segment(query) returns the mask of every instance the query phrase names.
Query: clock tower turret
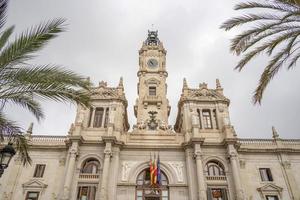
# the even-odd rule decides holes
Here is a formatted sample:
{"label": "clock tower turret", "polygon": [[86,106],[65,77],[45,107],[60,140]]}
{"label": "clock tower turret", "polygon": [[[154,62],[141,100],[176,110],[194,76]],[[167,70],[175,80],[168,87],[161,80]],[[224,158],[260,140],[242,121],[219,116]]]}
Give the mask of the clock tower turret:
{"label": "clock tower turret", "polygon": [[167,92],[167,88],[166,79],[168,75],[166,68],[166,51],[163,46],[162,42],[158,39],[158,31],[148,31],[148,36],[144,43],[139,51],[139,70],[137,74],[139,81],[137,86],[138,92],[138,98],[134,107],[135,115],[137,118],[137,126],[139,129],[152,130],[166,130],[169,128],[168,123],[168,117],[170,112],[170,108],[168,100],[166,97]]}

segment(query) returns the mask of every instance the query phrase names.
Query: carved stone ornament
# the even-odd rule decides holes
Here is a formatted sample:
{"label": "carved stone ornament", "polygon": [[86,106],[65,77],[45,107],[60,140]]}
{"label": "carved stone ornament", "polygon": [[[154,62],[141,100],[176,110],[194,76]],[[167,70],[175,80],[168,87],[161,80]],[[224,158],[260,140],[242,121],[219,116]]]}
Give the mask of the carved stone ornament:
{"label": "carved stone ornament", "polygon": [[45,184],[39,180],[31,180],[27,182],[23,184],[22,183],[23,191],[24,195],[27,191],[35,190],[33,191],[40,191],[41,193],[46,189],[48,185],[46,184]]}
{"label": "carved stone ornament", "polygon": [[142,121],[137,123],[137,128],[141,130],[142,130],[146,128],[146,124],[142,119]]}
{"label": "carved stone ornament", "polygon": [[149,118],[147,125],[148,123],[148,128],[151,130],[157,130],[158,124],[158,120],[157,122],[156,116],[157,112],[155,111],[149,111],[150,119]]}
{"label": "carved stone ornament", "polygon": [[226,97],[219,93],[215,90],[211,89],[207,89],[206,87],[202,87],[199,89],[187,89],[187,93],[182,95],[181,100],[201,100],[215,101],[217,100],[224,101],[229,103],[230,101]]}
{"label": "carved stone ornament", "polygon": [[122,164],[122,175],[121,180],[124,181],[128,181],[129,175],[129,173],[133,166],[135,166],[137,162],[135,161],[123,161]]}
{"label": "carved stone ornament", "polygon": [[282,195],[283,188],[280,187],[272,183],[268,183],[263,186],[258,188],[257,189],[260,194],[262,198],[265,198],[265,195],[276,195],[280,196],[281,199]]}
{"label": "carved stone ornament", "polygon": [[183,173],[184,163],[179,161],[174,161],[172,162],[168,162],[168,164],[172,167],[176,174],[177,180],[179,182],[183,182]]}
{"label": "carved stone ornament", "polygon": [[284,161],[283,163],[282,161],[282,166],[286,169],[290,169],[291,167],[291,162],[289,161]]}
{"label": "carved stone ornament", "polygon": [[239,161],[240,165],[240,168],[243,169],[245,168],[246,162],[245,160],[241,160]]}
{"label": "carved stone ornament", "polygon": [[159,128],[162,130],[168,130],[169,128],[167,124],[162,120],[161,120],[159,124]]}

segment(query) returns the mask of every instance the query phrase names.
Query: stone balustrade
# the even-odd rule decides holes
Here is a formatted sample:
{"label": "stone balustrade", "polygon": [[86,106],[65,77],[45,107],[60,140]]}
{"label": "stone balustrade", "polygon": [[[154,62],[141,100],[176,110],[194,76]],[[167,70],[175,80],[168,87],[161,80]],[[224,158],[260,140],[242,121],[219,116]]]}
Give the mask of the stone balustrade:
{"label": "stone balustrade", "polygon": [[206,179],[210,181],[226,181],[227,180],[226,176],[206,176]]}
{"label": "stone balustrade", "polygon": [[84,173],[80,173],[79,176],[80,179],[99,179],[99,174],[92,174]]}
{"label": "stone balustrade", "polygon": [[56,136],[40,135],[33,135],[30,139],[32,144],[35,145],[43,144],[44,145],[65,145],[65,142],[68,138],[65,136]]}

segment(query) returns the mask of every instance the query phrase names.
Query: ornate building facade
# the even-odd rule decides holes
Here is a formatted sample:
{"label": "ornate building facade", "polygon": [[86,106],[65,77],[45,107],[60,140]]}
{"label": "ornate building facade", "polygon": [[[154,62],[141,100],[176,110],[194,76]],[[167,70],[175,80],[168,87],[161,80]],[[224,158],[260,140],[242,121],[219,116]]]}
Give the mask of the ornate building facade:
{"label": "ornate building facade", "polygon": [[[229,109],[230,100],[224,96],[222,87],[218,79],[214,89],[208,88],[207,84],[201,83],[198,88],[190,88],[184,78],[182,91],[178,105],[178,112],[175,126],[170,125],[168,119],[171,109],[167,97],[167,88],[166,51],[157,35],[157,31],[149,31],[148,36],[139,51],[139,62],[137,91],[138,97],[134,106],[134,111],[137,121],[130,131],[127,116],[127,102],[124,91],[122,78],[117,87],[110,87],[103,81],[91,90],[91,104],[89,108],[78,105],[76,118],[69,131],[67,136],[44,136],[32,134],[32,125],[28,130],[26,134],[30,144],[30,153],[32,160],[32,165],[24,167],[16,156],[0,179],[0,199],[5,200],[300,200],[300,173],[297,173],[300,168],[300,140],[294,139],[281,139],[273,128],[273,139],[245,139],[239,138],[230,122]],[[161,184],[152,187],[149,183],[149,166],[150,154],[159,154],[160,158],[161,178]]]}

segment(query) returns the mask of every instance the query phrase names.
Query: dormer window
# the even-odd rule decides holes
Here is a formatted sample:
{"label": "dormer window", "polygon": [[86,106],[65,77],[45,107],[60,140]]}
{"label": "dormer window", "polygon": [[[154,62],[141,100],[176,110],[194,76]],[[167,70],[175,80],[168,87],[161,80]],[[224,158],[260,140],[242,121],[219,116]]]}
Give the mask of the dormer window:
{"label": "dormer window", "polygon": [[96,108],[94,116],[94,120],[93,127],[101,127],[102,125],[103,116],[104,112],[104,108]]}
{"label": "dormer window", "polygon": [[90,110],[90,114],[89,125],[90,127],[99,128],[103,127],[106,128],[108,124],[109,120],[109,108],[101,107],[97,107],[95,108],[91,108]]}
{"label": "dormer window", "polygon": [[152,87],[154,86],[150,87],[149,88],[149,96],[156,96],[156,87]]}
{"label": "dormer window", "polygon": [[212,129],[212,125],[211,116],[210,110],[202,110],[203,123],[203,127],[206,129]]}

